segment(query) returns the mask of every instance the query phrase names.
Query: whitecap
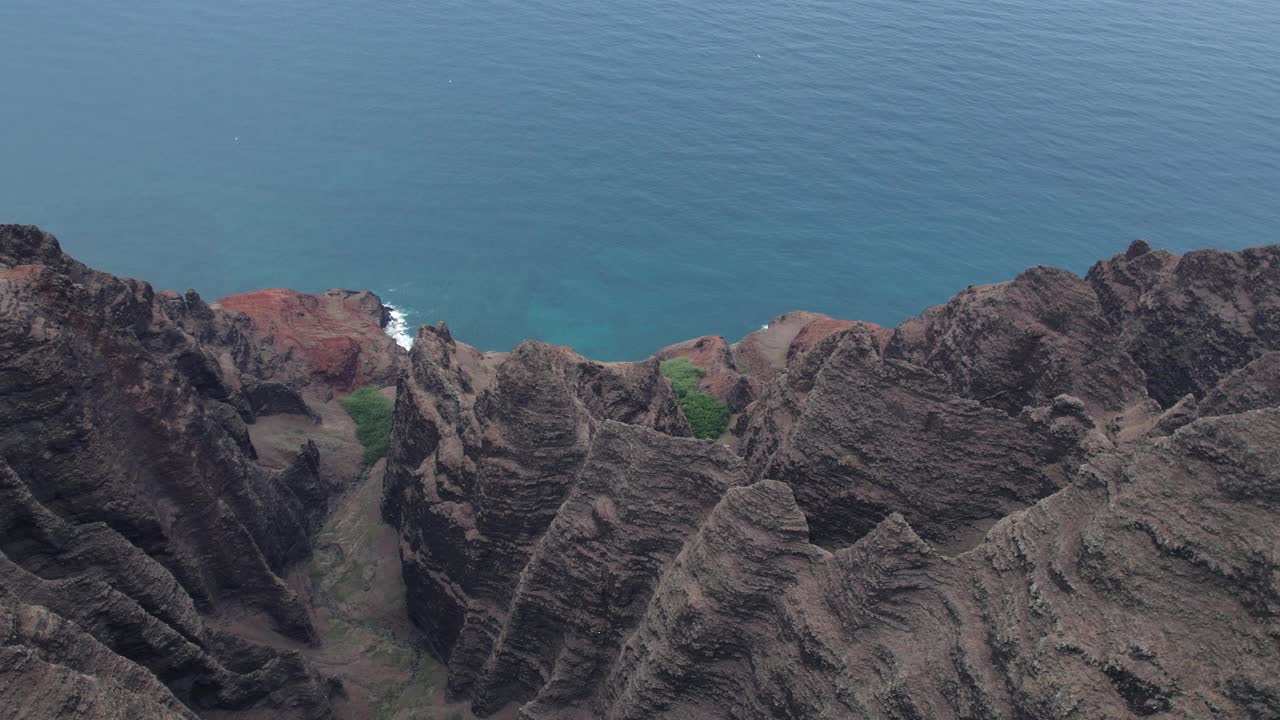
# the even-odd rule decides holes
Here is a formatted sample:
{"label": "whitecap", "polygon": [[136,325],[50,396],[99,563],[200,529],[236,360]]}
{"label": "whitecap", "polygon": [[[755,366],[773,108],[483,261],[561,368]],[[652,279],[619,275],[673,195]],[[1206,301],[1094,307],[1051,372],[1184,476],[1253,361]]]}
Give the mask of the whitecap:
{"label": "whitecap", "polygon": [[390,312],[390,320],[385,329],[386,334],[393,338],[396,343],[407,350],[412,348],[413,342],[413,336],[409,333],[408,313],[392,304],[385,304]]}

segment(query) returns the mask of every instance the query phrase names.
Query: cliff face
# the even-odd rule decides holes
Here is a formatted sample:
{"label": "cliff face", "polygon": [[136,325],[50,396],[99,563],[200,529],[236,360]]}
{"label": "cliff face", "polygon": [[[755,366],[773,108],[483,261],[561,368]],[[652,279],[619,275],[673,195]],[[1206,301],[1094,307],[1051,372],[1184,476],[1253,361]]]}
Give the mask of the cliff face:
{"label": "cliff face", "polygon": [[[308,608],[282,579],[285,569],[306,556],[331,497],[353,479],[325,472],[315,443],[303,442],[274,470],[259,464],[249,428],[262,414],[310,411],[298,387],[280,382],[262,368],[283,366],[279,358],[258,350],[265,343],[246,316],[212,309],[195,294],[157,293],[147,284],[95,272],[63,255],[55,239],[31,227],[0,226],[0,539],[0,612],[15,629],[3,647],[13,672],[0,671],[0,696],[27,718],[64,703],[60,716],[104,717],[114,713],[187,718],[191,712],[220,709],[298,718],[327,718],[333,684],[310,669],[297,654],[255,646],[223,628],[260,616],[280,634],[305,643],[315,638]],[[19,672],[40,677],[43,668],[57,668],[46,692],[20,680]]]}
{"label": "cliff face", "polygon": [[870,333],[881,350],[891,336],[891,331],[871,323],[836,319],[817,313],[800,311],[783,314],[731,346],[720,336],[703,336],[667,346],[653,355],[659,361],[684,356],[705,372],[698,385],[698,390],[726,403],[732,412],[740,413],[759,397],[765,387],[787,367],[788,363],[831,335],[852,328],[859,328]]}
{"label": "cliff face", "polygon": [[1095,415],[1118,412],[1144,396],[1142,375],[1134,361],[1112,337],[1113,330],[1104,317],[1104,308],[1088,283],[1066,271],[1042,267],[1030,269],[1008,283],[967,288],[945,305],[930,309],[896,329],[885,354],[931,369],[945,376],[956,393],[1016,415],[1023,407],[1042,405],[1061,393],[1079,397]]}
{"label": "cliff face", "polygon": [[117,720],[189,720],[195,717],[153,674],[117,654],[96,640],[74,623],[43,607],[30,605],[18,601],[6,587],[0,587],[0,633],[6,640],[0,648],[0,701],[4,704],[6,717],[50,718],[79,716]]}
{"label": "cliff face", "polygon": [[582,384],[584,362],[562,350],[526,342],[509,356],[479,353],[453,341],[443,329],[423,329],[400,387],[384,515],[399,528],[412,613],[450,669],[450,689],[483,714],[516,707],[521,718],[1273,717],[1280,713],[1280,647],[1275,626],[1277,521],[1275,453],[1280,436],[1280,389],[1266,309],[1280,297],[1280,280],[1269,275],[1271,249],[1178,258],[1139,245],[1095,267],[1086,279],[1049,268],[1033,268],[1009,283],[973,288],[894,330],[793,312],[733,346],[712,336],[663,348],[655,359],[685,356],[708,371],[700,387],[739,410],[736,450],[687,439],[666,395],[653,396],[650,364],[616,365],[586,375],[634,378],[604,406]]}
{"label": "cliff face", "polygon": [[565,349],[529,341],[507,354],[482,353],[453,340],[444,326],[421,328],[411,353],[411,367],[398,386],[393,441],[387,464],[384,516],[401,530],[403,560],[411,614],[438,653],[450,660],[450,689],[483,694],[485,708],[497,704],[513,693],[491,685],[517,681],[494,681],[487,669],[511,619],[522,570],[528,566],[537,539],[544,535],[573,488],[601,424],[610,419],[687,436],[688,428],[676,405],[674,393],[658,373],[657,363],[602,365],[588,361]]}
{"label": "cliff face", "polygon": [[[339,686],[292,650],[317,638],[308,598],[283,580],[357,471],[325,428],[328,397],[367,383],[398,382],[381,511],[398,540],[408,613],[433,653],[449,664],[448,691],[480,715],[527,718],[1280,718],[1280,529],[1280,349],[1274,314],[1280,295],[1277,248],[1171,255],[1138,243],[1081,277],[1037,267],[1006,283],[972,288],[895,329],[791,312],[734,345],[710,336],[667,347],[643,363],[594,363],[565,348],[527,340],[509,353],[482,352],[454,340],[444,325],[421,328],[407,356],[383,335],[383,306],[370,293],[261,291],[214,304],[93,271],[64,256],[53,238],[29,227],[0,226],[0,717],[330,718]],[[700,389],[726,401],[737,415],[731,446],[694,440],[658,361],[678,355],[708,370]],[[345,623],[366,606],[360,579],[346,571],[321,585],[340,593]],[[414,694],[400,692],[392,711],[408,713]],[[324,568],[355,561],[330,548]],[[284,429],[266,446],[265,426]]]}
{"label": "cliff face", "polygon": [[1214,387],[1223,375],[1244,365],[1267,351],[1280,349],[1280,298],[1275,291],[1280,284],[1280,247],[1274,246],[1234,252],[1203,250],[1180,256],[1151,249],[1139,241],[1126,254],[1096,264],[1087,275],[1120,335],[1121,345],[1144,371],[1151,396],[1167,408],[1187,393],[1201,397]]}
{"label": "cliff face", "polygon": [[389,311],[374,294],[367,291],[331,290],[319,295],[309,295],[286,289],[271,289],[226,297],[216,302],[214,308],[244,314],[251,322],[258,356],[265,359],[256,374],[265,380],[296,385],[317,385],[344,393],[366,385],[385,386],[395,384],[403,356],[392,338],[383,331],[390,319]]}
{"label": "cliff face", "polygon": [[1092,423],[1080,401],[1064,396],[1041,416],[1010,417],[1003,411],[951,393],[946,377],[919,366],[881,356],[871,333],[856,328],[829,337],[789,368],[750,410],[740,446],[754,478],[770,478],[787,482],[808,519],[813,542],[834,548],[854,542],[892,512],[902,512],[927,540],[948,546],[973,542],[990,523],[1055,491],[1065,483],[1087,435],[1096,446],[1108,446],[1107,440],[1090,433]]}
{"label": "cliff face", "polygon": [[852,545],[830,554],[808,545],[803,516],[784,485],[768,480],[729,493],[667,572],[649,609],[610,677],[598,718],[695,717],[822,718],[873,717],[1274,717],[1278,709],[1275,564],[1280,410],[1199,420],[1167,439],[1146,443],[1130,454],[1107,453],[1092,460],[1063,491],[998,523],[979,546],[952,559],[939,554],[894,513]]}

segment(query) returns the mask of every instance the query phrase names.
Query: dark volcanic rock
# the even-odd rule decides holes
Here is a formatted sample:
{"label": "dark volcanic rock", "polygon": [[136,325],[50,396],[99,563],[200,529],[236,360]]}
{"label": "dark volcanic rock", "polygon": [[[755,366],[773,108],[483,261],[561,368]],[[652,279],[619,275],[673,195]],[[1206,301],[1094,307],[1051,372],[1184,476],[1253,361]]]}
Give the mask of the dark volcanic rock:
{"label": "dark volcanic rock", "polygon": [[[0,460],[0,585],[16,597],[71,622],[109,648],[159,679],[177,685],[179,696],[196,709],[265,707],[280,713],[291,707],[298,717],[327,717],[330,685],[294,655],[244,647],[226,634],[206,626],[193,601],[169,571],[102,522],[77,526],[60,518],[36,501],[13,471]],[[234,652],[219,650],[234,642]]]}
{"label": "dark volcanic rock", "polygon": [[1144,241],[1139,240],[1133,242],[1126,252],[1109,260],[1095,263],[1085,278],[1092,286],[1097,294],[1107,320],[1117,326],[1138,312],[1142,296],[1178,265],[1179,256],[1164,250],[1154,250]]}
{"label": "dark volcanic rock", "polygon": [[472,691],[479,710],[495,710],[510,702],[533,699],[523,710],[528,717],[560,718],[577,708],[586,713],[594,683],[604,676],[650,600],[659,575],[727,489],[746,480],[740,460],[724,447],[664,435],[644,428],[606,421],[595,435],[573,489],[537,545],[519,578],[499,636]]}
{"label": "dark volcanic rock", "polygon": [[293,386],[277,382],[259,382],[246,385],[243,389],[244,396],[251,408],[254,417],[285,414],[305,415],[318,422],[320,417],[307,403],[300,392]]}
{"label": "dark volcanic rock", "polygon": [[115,653],[71,622],[44,608],[19,602],[4,586],[0,586],[0,707],[4,718],[56,718],[106,720],[194,720],[195,716],[150,672]]}
{"label": "dark volcanic rock", "polygon": [[[693,717],[807,717],[787,714],[786,705],[767,701],[772,707],[760,708],[754,690],[776,672],[785,671],[793,658],[752,657],[751,649],[757,639],[786,631],[777,623],[776,602],[826,553],[807,542],[806,522],[785,484],[769,480],[730,490],[664,575],[637,631],[633,633],[605,683],[602,701],[592,717],[607,718]],[[744,702],[756,705],[753,711],[744,712]]]}
{"label": "dark volcanic rock", "polygon": [[1187,394],[1173,406],[1159,416],[1151,430],[1152,435],[1169,435],[1194,420],[1198,414],[1198,404],[1194,395]]}
{"label": "dark volcanic rock", "polygon": [[[64,256],[53,239],[33,228],[0,225],[0,718],[329,718],[335,686],[295,653],[259,646],[241,636],[265,622],[297,641],[313,639],[309,607],[280,578],[309,552],[313,534],[343,482],[299,418],[262,418],[271,414],[315,415],[307,400],[399,375],[381,514],[396,528],[410,616],[449,669],[448,690],[479,712],[535,720],[954,718],[1280,718],[1280,372],[1277,249],[1172,256],[1139,243],[1081,278],[1038,267],[1007,283],[971,288],[895,330],[808,313],[788,313],[732,347],[716,336],[670,346],[645,363],[594,363],[566,349],[528,340],[509,353],[484,353],[454,341],[444,325],[422,328],[406,360],[381,333],[386,311],[372,294],[267,291],[215,304],[95,272]],[[735,448],[693,439],[658,362],[682,354],[709,370],[701,388],[741,409]],[[296,454],[253,444],[274,424],[300,440]]]}
{"label": "dark volcanic rock", "polygon": [[[574,486],[596,431],[605,420],[617,420],[686,436],[689,431],[668,383],[658,374],[657,362],[605,365],[589,362],[567,349],[527,340],[509,354],[481,353],[452,339],[445,326],[421,327],[397,392],[395,424],[387,467],[384,516],[401,531],[403,561],[411,615],[438,654],[449,660],[451,689],[465,693],[475,685],[506,625],[522,570],[528,565],[538,539],[547,530]],[[484,690],[497,699],[521,691],[496,688]]]}
{"label": "dark volcanic rock", "polygon": [[258,466],[243,422],[255,415],[241,388],[258,361],[243,319],[216,312],[194,295],[157,294],[147,284],[95,272],[63,255],[55,239],[28,226],[0,226],[0,494],[0,569],[5,587],[19,603],[43,607],[91,635],[98,643],[159,678],[193,708],[256,709],[286,717],[328,717],[330,686],[293,655],[265,651],[224,653],[230,640],[206,626],[205,616],[260,612],[283,634],[305,641],[314,635],[306,607],[281,579],[284,568],[307,554],[311,536],[326,512],[328,498],[339,488],[334,478],[320,478],[315,446],[303,446],[292,466],[274,472]]}
{"label": "dark volcanic rock", "polygon": [[642,623],[607,681],[607,701],[595,718],[937,718],[960,717],[1107,718],[1152,716],[1265,718],[1280,713],[1280,646],[1276,644],[1277,570],[1280,410],[1198,421],[1167,439],[1146,444],[1131,456],[1109,454],[1096,458],[1069,488],[997,524],[982,544],[953,560],[937,555],[899,515],[891,515],[856,544],[830,555],[806,544],[803,517],[780,484],[767,482],[731,491],[665,575]]}
{"label": "dark volcanic rock", "polygon": [[1273,246],[1234,252],[1203,250],[1177,256],[1140,247],[1095,265],[1086,276],[1103,303],[1108,317],[1120,335],[1120,346],[1130,354],[1145,373],[1149,394],[1167,408],[1189,393],[1202,398],[1224,375],[1244,366],[1267,351],[1280,350],[1280,247]]}
{"label": "dark volcanic rock", "polygon": [[946,378],[911,363],[881,358],[873,335],[855,328],[827,338],[787,371],[752,408],[741,446],[753,477],[778,479],[789,484],[808,519],[815,543],[833,547],[854,542],[893,512],[901,512],[931,541],[949,545],[971,543],[989,523],[1058,489],[1067,475],[1061,464],[1087,430],[1089,421],[1082,409],[1053,417],[1073,428],[1065,442],[1049,436],[1050,426],[1017,418],[952,393]]}
{"label": "dark volcanic rock", "polygon": [[[645,402],[652,366],[594,366],[560,349],[526,343],[509,356],[479,353],[453,341],[442,327],[422,331],[400,394],[384,512],[399,528],[412,612],[450,668],[450,689],[485,714],[518,705],[520,718],[949,718],[1274,717],[1278,704],[1276,472],[1280,409],[1231,414],[1277,404],[1280,374],[1257,321],[1229,357],[1199,335],[1228,314],[1216,299],[1212,313],[1169,311],[1162,321],[1197,351],[1165,358],[1135,350],[1154,306],[1169,306],[1167,285],[1214,286],[1237,307],[1268,308],[1280,291],[1257,258],[1242,253],[1256,287],[1243,293],[1241,273],[1204,269],[1140,244],[1081,278],[1040,267],[1000,285],[973,288],[894,331],[794,312],[731,347],[711,336],[664,348],[656,358],[686,356],[709,371],[700,389],[724,398],[743,380],[753,398],[736,426],[741,467],[718,445],[674,438],[607,419],[683,432],[665,396]],[[1160,362],[1195,366],[1206,352],[1235,373],[1183,398],[1163,413],[1150,396],[1167,375]],[[582,378],[603,379],[619,400],[600,404]]]}
{"label": "dark volcanic rock", "polygon": [[944,374],[959,394],[1016,415],[1024,406],[1043,405],[1059,394],[1069,394],[1084,400],[1093,415],[1115,414],[1145,396],[1142,373],[1112,337],[1114,330],[1104,317],[1104,310],[1089,284],[1067,271],[1037,266],[1021,274],[1011,282],[967,288],[945,305],[935,307],[897,328],[885,351],[886,357],[906,360]]}
{"label": "dark volcanic rock", "polygon": [[1203,416],[1232,414],[1257,409],[1280,406],[1280,352],[1269,352],[1224,378],[1222,382],[1207,394],[1197,408],[1199,414]]}

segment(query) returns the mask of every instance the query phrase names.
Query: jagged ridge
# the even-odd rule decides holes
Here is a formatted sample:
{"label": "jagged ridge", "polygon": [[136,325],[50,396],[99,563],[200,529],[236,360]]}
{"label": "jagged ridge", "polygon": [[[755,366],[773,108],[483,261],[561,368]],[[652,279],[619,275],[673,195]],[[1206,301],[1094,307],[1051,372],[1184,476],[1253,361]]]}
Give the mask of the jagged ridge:
{"label": "jagged ridge", "polygon": [[[484,713],[517,706],[522,718],[1116,717],[1145,715],[1268,717],[1280,711],[1275,616],[1275,522],[1273,458],[1280,417],[1270,407],[1279,394],[1268,318],[1280,286],[1269,269],[1280,248],[1172,256],[1137,243],[1125,254],[1097,264],[1086,278],[1038,267],[1007,283],[970,289],[893,331],[794,313],[732,348],[717,337],[666,347],[657,357],[689,356],[709,369],[702,388],[743,409],[736,431],[742,461],[707,486],[699,468],[716,465],[723,448],[610,423],[610,411],[582,402],[582,387],[552,361],[554,349],[525,344],[507,358],[456,345],[443,329],[423,330],[401,387],[390,473],[399,479],[383,510],[404,536],[402,555],[418,620],[451,668],[451,689]],[[1162,355],[1143,350],[1161,332],[1193,350]],[[642,395],[624,415],[653,418]]]}

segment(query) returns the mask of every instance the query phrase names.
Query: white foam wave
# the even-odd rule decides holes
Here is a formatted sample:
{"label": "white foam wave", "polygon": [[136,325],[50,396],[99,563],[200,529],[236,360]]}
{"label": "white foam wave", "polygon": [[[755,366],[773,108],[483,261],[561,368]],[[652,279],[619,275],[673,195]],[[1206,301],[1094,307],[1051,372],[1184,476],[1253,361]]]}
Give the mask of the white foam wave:
{"label": "white foam wave", "polygon": [[392,304],[385,304],[390,311],[391,318],[385,329],[386,334],[393,338],[396,343],[407,350],[412,348],[413,342],[413,336],[409,333],[408,313]]}

